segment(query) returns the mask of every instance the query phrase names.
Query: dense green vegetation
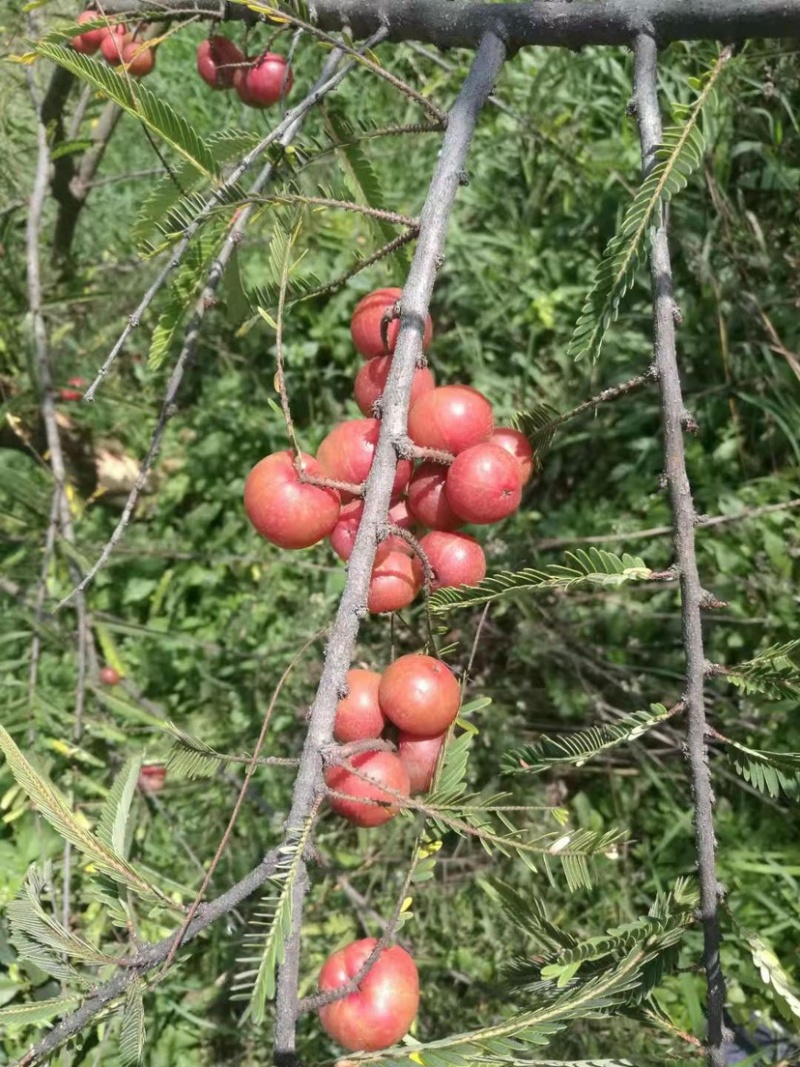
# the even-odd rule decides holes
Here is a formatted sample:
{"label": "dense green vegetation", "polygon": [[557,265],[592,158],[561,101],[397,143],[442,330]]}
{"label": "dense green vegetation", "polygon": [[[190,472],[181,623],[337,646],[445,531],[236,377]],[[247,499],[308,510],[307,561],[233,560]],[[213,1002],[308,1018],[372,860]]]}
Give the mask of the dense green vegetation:
{"label": "dense green vegetation", "polygon": [[[86,595],[98,655],[125,676],[113,691],[90,677],[82,723],[76,728],[77,619],[73,604],[52,613],[74,585],[68,545],[45,553],[52,483],[43,442],[25,282],[25,222],[36,140],[24,65],[3,67],[0,239],[0,496],[2,725],[92,825],[126,759],[165,760],[173,746],[167,720],[220,753],[249,753],[283,671],[309,641],[274,705],[265,751],[272,756],[297,756],[344,570],[327,546],[289,555],[262,542],[249,527],[240,502],[245,475],[255,461],[287,440],[275,390],[275,332],[254,308],[275,312],[279,257],[287,231],[298,230],[284,334],[289,395],[301,446],[312,452],[337,419],[357,416],[351,384],[360,364],[347,330],[355,301],[378,285],[403,283],[410,253],[402,251],[316,298],[295,300],[304,287],[332,282],[387,238],[385,229],[355,212],[268,201],[258,208],[210,315],[134,522]],[[413,946],[423,982],[420,1041],[487,1024],[510,1009],[503,967],[534,946],[497,905],[496,879],[542,901],[556,925],[584,940],[644,916],[655,898],[695,872],[691,798],[679,717],[605,756],[538,776],[500,776],[508,750],[681,699],[683,665],[676,584],[654,581],[528,593],[446,615],[441,640],[461,668],[475,651],[466,699],[475,703],[468,789],[542,809],[523,818],[549,832],[555,825],[547,806],[564,805],[579,828],[628,833],[612,850],[589,861],[593,883],[570,891],[560,866],[490,855],[476,839],[447,833],[432,879],[418,885],[400,940]],[[799,510],[762,510],[799,496],[800,402],[797,312],[800,65],[786,44],[748,42],[701,118],[707,147],[701,165],[670,209],[684,386],[698,432],[686,440],[697,511],[726,521],[697,530],[702,582],[723,604],[705,615],[706,655],[712,663],[732,668],[796,637]],[[639,182],[639,146],[633,119],[626,115],[632,63],[622,50],[530,50],[509,62],[476,137],[432,308],[437,331],[429,356],[439,382],[468,381],[492,399],[500,422],[545,403],[560,413],[647,370],[652,360],[649,279],[643,268],[595,363],[572,360],[566,349],[598,262]],[[656,389],[649,383],[560,427],[517,516],[482,535],[492,571],[547,567],[587,544],[639,557],[656,573],[673,564]],[[723,959],[731,1018],[749,1028],[756,1011],[797,1031],[799,855],[796,779],[758,790],[714,741],[712,747],[720,878],[725,887]],[[145,255],[158,229],[136,221],[171,155],[126,114],[111,139],[66,264],[54,262],[51,240],[57,207],[48,200],[40,238],[46,319],[56,387],[77,375],[91,380],[163,259]],[[366,137],[368,131],[423,121],[419,106],[362,68],[307,123],[271,190],[360,201],[369,177],[373,202],[411,216],[420,208],[441,140],[435,133]],[[41,904],[93,945],[158,940],[177,926],[167,910],[134,909],[136,927],[114,926],[95,872],[49,827],[3,763],[0,767],[0,1007],[71,994],[77,987],[18,957],[6,912],[33,862],[46,873]],[[77,563],[92,564],[117,521],[124,496],[107,479],[145,454],[182,332],[160,354],[149,352],[153,330],[172,297],[162,292],[91,404],[59,403],[69,453]],[[146,998],[148,1066],[270,1062],[271,1024],[246,1021],[234,988],[255,899],[212,928]],[[381,932],[375,917],[390,915],[408,863],[413,823],[398,818],[379,831],[353,830],[328,814],[320,826],[304,933],[301,995],[310,994],[324,957],[345,941]],[[131,856],[174,901],[190,904],[226,827],[242,778],[241,765],[227,764],[213,777],[191,777],[172,766],[164,792],[133,801]],[[691,928],[646,1009],[580,1020],[552,1038],[552,1058],[628,1057],[636,1063],[691,1062],[694,1050],[678,1033],[704,1034],[700,933]],[[790,656],[770,670],[770,684],[713,677],[705,696],[718,732],[756,750],[798,752],[798,675]],[[190,25],[169,36],[149,83],[206,139],[218,131],[263,134],[276,116],[244,109],[231,95],[207,92],[194,74],[194,51],[205,30]],[[208,893],[214,897],[242,877],[279,838],[292,787],[292,768],[260,769]],[[471,56],[388,45],[377,52],[382,63],[444,108],[453,101]],[[426,640],[422,608],[371,619],[362,626],[359,663],[377,669]],[[710,46],[672,46],[661,63],[664,107],[695,99],[689,80],[710,70],[717,52]],[[114,1027],[107,1024],[61,1055],[62,1064],[120,1063]],[[304,36],[295,55],[295,94],[310,83],[323,60],[318,45]],[[302,1023],[302,1054],[315,1064],[336,1054],[313,1016]],[[34,1030],[13,1020],[0,1038],[0,1063],[12,1063],[33,1040]],[[89,134],[106,101],[90,91],[76,141]],[[771,976],[754,961],[754,932],[781,959]],[[204,229],[202,256],[231,220],[229,204]],[[42,60],[33,69],[40,92],[51,70]],[[82,90],[75,85],[66,112],[73,115]],[[93,462],[109,456],[98,486]],[[354,134],[348,153],[329,146]]]}

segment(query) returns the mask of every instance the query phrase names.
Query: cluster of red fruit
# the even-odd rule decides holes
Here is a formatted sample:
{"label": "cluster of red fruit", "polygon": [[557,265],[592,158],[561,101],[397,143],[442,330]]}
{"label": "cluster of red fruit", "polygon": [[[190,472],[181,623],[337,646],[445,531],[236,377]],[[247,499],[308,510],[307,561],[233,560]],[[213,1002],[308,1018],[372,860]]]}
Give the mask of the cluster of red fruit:
{"label": "cluster of red fruit", "polygon": [[[155,45],[150,42],[139,39],[121,23],[94,28],[72,38],[70,42],[74,50],[85,55],[92,55],[99,50],[106,61],[113,66],[124,65],[124,69],[133,77],[141,77],[151,73],[155,64]],[[78,16],[77,23],[95,22],[102,17],[97,11],[86,10]]]}
{"label": "cluster of red fruit", "polygon": [[243,104],[257,108],[265,108],[276,103],[291,90],[293,82],[293,71],[282,55],[266,52],[257,57],[246,57],[232,40],[224,36],[213,36],[200,43],[197,50],[197,69],[200,76],[212,89],[219,90],[235,89]]}
{"label": "cluster of red fruit", "polygon": [[[467,385],[437,386],[428,366],[415,369],[408,422],[408,434],[421,460],[416,469],[408,458],[398,461],[388,522],[408,532],[417,523],[430,530],[416,542],[421,552],[414,550],[415,538],[392,535],[379,544],[367,599],[370,612],[396,611],[409,605],[423,586],[424,558],[433,570],[432,589],[479,582],[487,573],[484,552],[474,537],[456,531],[466,523],[485,525],[502,520],[518,508],[523,487],[533,474],[533,450],[525,435],[512,428],[495,428],[491,404],[480,392]],[[243,496],[248,517],[257,531],[273,544],[290,549],[306,548],[328,537],[339,558],[349,559],[364,508],[357,491],[369,475],[381,424],[373,415],[379,408],[399,330],[398,320],[385,321],[402,293],[398,288],[377,289],[359,302],[351,320],[351,337],[366,362],[355,380],[355,398],[364,418],[345,421],[333,429],[321,443],[316,458],[301,452],[297,461],[289,450],[263,458],[248,475]],[[340,482],[354,487],[354,493],[305,480]],[[433,334],[430,317],[424,330],[423,347],[427,347]]]}

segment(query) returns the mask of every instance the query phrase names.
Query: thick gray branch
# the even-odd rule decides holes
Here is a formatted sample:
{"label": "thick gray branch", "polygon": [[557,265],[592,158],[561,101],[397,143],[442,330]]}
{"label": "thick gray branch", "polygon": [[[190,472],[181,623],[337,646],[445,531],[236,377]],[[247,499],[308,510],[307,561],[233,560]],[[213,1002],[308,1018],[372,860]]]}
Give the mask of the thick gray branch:
{"label": "thick gray branch", "polygon": [[[688,720],[687,753],[690,766],[694,803],[694,818],[704,940],[704,964],[707,980],[708,1051],[710,1067],[723,1067],[726,1058],[722,1046],[725,986],[720,964],[719,891],[715,867],[714,800],[709,772],[703,692],[705,669],[701,613],[703,598],[695,550],[695,514],[686,465],[683,435],[686,416],[676,352],[674,296],[666,220],[661,218],[652,235],[651,272],[654,306],[654,351],[663,413],[665,469],[673,518],[675,556],[680,576],[683,643],[686,664],[684,697]],[[663,137],[657,95],[657,45],[651,37],[642,36],[635,42],[635,106],[638,119],[644,174],[653,167],[655,149]]]}

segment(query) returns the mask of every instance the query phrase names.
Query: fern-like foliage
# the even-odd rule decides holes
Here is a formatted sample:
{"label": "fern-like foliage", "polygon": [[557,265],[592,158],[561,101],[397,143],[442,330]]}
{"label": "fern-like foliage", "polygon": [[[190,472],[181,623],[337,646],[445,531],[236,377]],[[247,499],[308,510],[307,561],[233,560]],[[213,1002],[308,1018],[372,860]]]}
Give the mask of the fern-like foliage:
{"label": "fern-like foliage", "polygon": [[175,112],[172,107],[133,79],[117,73],[106,65],[46,39],[37,44],[36,53],[49,59],[68,70],[113,101],[144,124],[147,129],[187,161],[208,180],[213,181],[218,177],[218,166],[212,153],[185,118]]}
{"label": "fern-like foliage", "polygon": [[718,670],[719,675],[748,695],[759,694],[771,699],[800,698],[800,664],[796,661],[800,654],[800,639],[772,646],[753,659],[742,663],[732,668]]}
{"label": "fern-like foliage", "polygon": [[8,1005],[0,1009],[0,1026],[4,1027],[12,1025],[25,1026],[48,1022],[52,1019],[63,1015],[77,1007],[79,1000],[78,996],[64,996],[17,1004]]}
{"label": "fern-like foliage", "polygon": [[122,1067],[133,1067],[141,1061],[146,1039],[146,1029],[145,1012],[143,999],[144,983],[140,980],[136,980],[127,989],[124,1005],[121,1009],[120,1048],[120,1060]]}
{"label": "fern-like foliage", "polygon": [[800,753],[783,753],[753,749],[726,737],[726,753],[734,768],[741,777],[760,792],[776,797],[783,793],[792,798],[797,800],[800,787]]}
{"label": "fern-like foliage", "polygon": [[800,997],[796,991],[792,990],[789,978],[775,953],[762,938],[752,933],[744,933],[754,963],[759,972],[762,981],[770,990],[776,1000],[780,1005],[785,1015],[792,1015],[800,1020]]}
{"label": "fern-like foliage", "polygon": [[700,166],[706,145],[699,122],[704,108],[714,101],[714,86],[723,68],[723,63],[720,59],[708,76],[694,104],[690,107],[675,107],[676,114],[684,120],[681,125],[664,129],[662,145],[655,152],[656,162],[637,191],[626,212],[619,230],[611,240],[597,269],[594,283],[581,312],[568,347],[568,354],[576,359],[584,357],[598,358],[609,325],[617,316],[621,300],[631,287],[644,256],[646,236],[653,225],[657,223],[664,205],[685,188],[691,176]]}
{"label": "fern-like foliage", "polygon": [[486,578],[475,586],[461,586],[437,590],[430,599],[431,612],[442,614],[458,608],[474,607],[514,593],[529,591],[551,591],[557,589],[567,590],[584,584],[617,587],[626,583],[646,581],[653,573],[640,558],[625,554],[621,557],[592,547],[588,552],[581,550],[565,554],[571,566],[552,565],[543,571],[527,568],[517,572],[501,572]]}
{"label": "fern-like foliage", "polygon": [[556,430],[561,420],[560,413],[550,405],[543,402],[530,409],[516,412],[512,420],[513,425],[527,437],[534,451],[534,462],[537,469],[541,468],[543,459],[549,451],[552,445]]}
{"label": "fern-like foliage", "polygon": [[249,951],[258,950],[258,954],[242,957],[239,962],[247,965],[247,969],[239,973],[233,988],[238,992],[250,990],[250,1001],[248,1011],[255,1023],[263,1022],[266,1014],[266,1003],[275,996],[275,979],[277,968],[283,961],[292,921],[292,901],[296,880],[302,867],[304,854],[314,820],[309,817],[302,831],[295,839],[281,847],[275,875],[267,882],[267,894],[260,904],[252,923],[256,929],[245,935],[245,944]]}
{"label": "fern-like foliage", "polygon": [[138,757],[129,760],[116,777],[108,796],[103,805],[97,829],[97,837],[121,859],[127,860],[129,853],[131,830],[131,808],[136,791],[141,761]]}
{"label": "fern-like foliage", "polygon": [[604,752],[639,739],[655,726],[669,718],[674,713],[660,704],[653,704],[649,711],[640,711],[624,717],[614,724],[597,726],[569,735],[554,737],[543,736],[536,742],[508,752],[503,757],[502,768],[505,773],[539,773],[555,766],[567,764],[580,766]]}
{"label": "fern-like foliage", "polygon": [[169,720],[163,724],[163,729],[173,737],[173,746],[168,756],[167,766],[171,773],[181,777],[194,778],[212,778],[225,763],[240,764],[250,758],[246,753],[233,757],[215,750],[200,739],[182,730]]}

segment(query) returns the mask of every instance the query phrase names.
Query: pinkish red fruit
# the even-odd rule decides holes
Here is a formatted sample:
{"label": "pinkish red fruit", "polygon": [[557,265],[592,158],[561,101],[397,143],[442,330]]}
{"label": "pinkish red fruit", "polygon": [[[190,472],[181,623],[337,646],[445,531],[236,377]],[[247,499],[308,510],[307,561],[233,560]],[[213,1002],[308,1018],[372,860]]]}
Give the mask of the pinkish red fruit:
{"label": "pinkish red fruit", "polygon": [[[360,774],[355,774],[343,766],[334,766],[325,773],[325,780],[328,788],[344,796],[331,796],[328,803],[335,812],[358,826],[369,827],[381,825],[394,817],[399,809],[399,800],[409,795],[410,786],[408,773],[396,753],[381,751],[370,751],[353,756],[348,761]],[[368,803],[376,800],[383,803]]]}
{"label": "pinkish red fruit", "polygon": [[420,396],[409,409],[408,432],[414,443],[422,447],[450,452],[456,455],[472,446],[489,440],[494,428],[492,409],[488,400],[476,390],[464,385],[449,385],[438,387]]}
{"label": "pinkish red fruit", "polygon": [[[355,380],[354,393],[357,405],[365,416],[372,416],[375,404],[383,394],[391,363],[392,356],[383,356],[369,360],[363,364]],[[414,370],[410,401],[412,405],[417,398],[435,387],[435,380],[431,371],[427,367]]]}
{"label": "pinkish red fruit", "polygon": [[520,505],[522,486],[520,465],[514,457],[502,447],[486,443],[474,446],[458,455],[449,469],[446,481],[447,500],[454,512],[467,522],[478,524],[490,524],[501,520],[514,512]]}
{"label": "pinkish red fruit", "polygon": [[233,88],[235,75],[239,65],[245,63],[245,57],[235,43],[225,36],[217,35],[203,40],[197,47],[197,71],[201,78],[214,90],[226,90]]}
{"label": "pinkish red fruit", "polygon": [[379,689],[379,698],[382,711],[394,725],[410,734],[428,737],[446,730],[456,718],[460,704],[460,688],[453,672],[440,660],[426,655],[410,654],[395,660],[383,673]]}
{"label": "pinkish red fruit", "polygon": [[391,551],[374,564],[369,589],[367,605],[369,611],[375,614],[402,610],[412,603],[421,586],[414,572],[412,560],[407,554],[397,551]]}
{"label": "pinkish red fruit", "polygon": [[288,96],[293,84],[293,73],[283,56],[273,53],[266,53],[253,61],[251,66],[237,70],[234,77],[234,86],[242,102],[248,106],[259,108],[266,108],[278,102],[282,96]]}
{"label": "pinkish red fruit", "polygon": [[463,521],[453,510],[448,503],[445,490],[448,468],[444,465],[432,462],[423,462],[412,475],[408,489],[408,508],[414,518],[431,529],[448,531],[453,530],[463,525]]}
{"label": "pinkish red fruit", "polygon": [[533,474],[534,466],[534,451],[527,437],[519,431],[510,427],[497,427],[488,442],[503,448],[516,458],[520,466],[523,486],[529,482]]}
{"label": "pinkish red fruit", "polygon": [[[420,547],[424,551],[434,573],[431,589],[434,591],[441,588],[463,585],[474,585],[483,580],[486,574],[486,559],[482,548],[475,538],[463,533],[432,531],[420,539]],[[421,559],[415,555],[413,559],[415,573],[422,584],[424,574]]]}
{"label": "pinkish red fruit", "polygon": [[[340,512],[339,494],[334,490],[301,482],[294,461],[293,453],[287,450],[264,457],[250,472],[245,483],[244,504],[249,520],[261,536],[282,548],[295,549],[310,547],[329,535],[335,526]],[[303,472],[312,477],[324,477],[322,468],[309,454],[299,453]]]}
{"label": "pinkish red fruit", "polygon": [[[380,424],[375,418],[348,420],[339,424],[325,437],[317,451],[317,458],[327,477],[332,480],[357,484],[363,483],[369,474],[378,440]],[[396,494],[401,494],[408,483],[412,467],[409,460],[399,460],[392,490]]]}
{"label": "pinkish red fruit", "polygon": [[[381,333],[381,322],[384,312],[395,304],[402,295],[402,289],[394,287],[377,289],[361,299],[354,310],[351,322],[351,337],[358,352],[366,359],[374,359],[394,352],[400,325],[399,319],[393,319],[388,323],[387,334],[388,348],[384,348]],[[427,349],[432,337],[433,329],[431,318],[427,316],[423,339],[423,350]]]}
{"label": "pinkish red fruit", "polygon": [[417,736],[401,730],[398,734],[398,755],[405,766],[409,775],[411,796],[427,792],[431,786],[439,757],[447,737],[448,730],[431,736]]}
{"label": "pinkish red fruit", "polygon": [[334,728],[334,740],[344,743],[380,737],[386,724],[378,699],[378,692],[381,676],[379,672],[355,668],[347,671],[346,680],[348,695],[339,701],[336,710]]}

